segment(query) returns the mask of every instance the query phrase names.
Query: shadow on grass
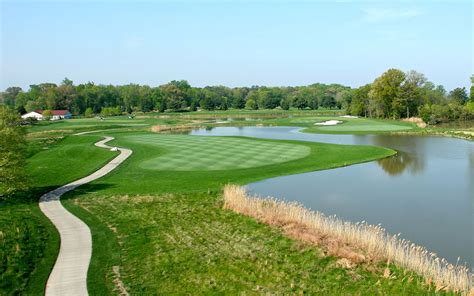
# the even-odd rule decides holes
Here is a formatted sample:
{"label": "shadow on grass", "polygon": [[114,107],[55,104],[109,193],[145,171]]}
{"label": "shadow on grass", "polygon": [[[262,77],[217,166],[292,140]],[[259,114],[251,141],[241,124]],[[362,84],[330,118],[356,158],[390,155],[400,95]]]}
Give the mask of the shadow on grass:
{"label": "shadow on grass", "polygon": [[[0,200],[0,208],[5,207],[15,206],[22,205],[31,205],[39,203],[39,200],[41,196],[53,190],[57,189],[61,187],[61,185],[56,186],[47,186],[30,188],[30,189],[26,191],[18,192],[10,196]],[[101,183],[97,184],[86,184],[76,188],[66,193],[59,199],[63,200],[72,199],[79,195],[89,193],[93,193],[102,190],[114,187],[115,185],[107,183]]]}

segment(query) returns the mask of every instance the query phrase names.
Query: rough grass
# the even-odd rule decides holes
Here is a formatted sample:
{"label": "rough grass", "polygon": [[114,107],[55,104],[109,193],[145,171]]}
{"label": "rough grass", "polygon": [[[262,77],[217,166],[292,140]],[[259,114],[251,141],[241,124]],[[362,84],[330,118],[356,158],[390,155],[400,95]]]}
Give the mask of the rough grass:
{"label": "rough grass", "polygon": [[[131,295],[170,294],[277,294],[282,295],[308,293],[322,295],[359,294],[363,295],[386,294],[409,295],[425,295],[429,293],[419,277],[409,272],[405,272],[390,264],[386,273],[386,265],[361,265],[349,267],[337,258],[325,255],[320,249],[285,237],[281,231],[222,208],[222,199],[214,193],[170,194],[131,196],[105,196],[98,194],[77,195],[64,203],[76,213],[87,213],[97,219],[91,226],[94,233],[110,233],[109,240],[116,238],[116,243],[93,241],[100,248],[109,243],[109,248],[93,255],[93,264],[104,269],[102,278],[108,280],[108,284],[98,289],[89,283],[92,294],[114,294],[124,287]],[[95,274],[88,280],[96,282],[99,275]],[[116,270],[120,270],[120,281],[117,280]],[[111,261],[109,253],[119,257]]]}
{"label": "rough grass", "polygon": [[353,263],[380,261],[385,260],[414,271],[433,283],[436,287],[436,291],[447,290],[461,293],[467,295],[474,292],[472,285],[472,275],[467,267],[463,266],[452,265],[421,247],[400,239],[396,236],[390,236],[381,227],[368,225],[364,223],[352,223],[341,220],[335,217],[328,217],[318,212],[311,211],[296,203],[289,203],[269,198],[263,199],[253,196],[248,196],[243,187],[228,184],[224,189],[224,208],[230,209],[238,213],[253,217],[268,224],[278,226],[284,229],[286,233],[301,240],[323,247],[329,254],[347,259]]}
{"label": "rough grass", "polygon": [[0,201],[0,295],[32,294],[41,294],[50,271],[52,265],[56,259],[59,242],[59,237],[54,226],[50,224],[40,211],[35,200],[25,200],[21,201]]}
{"label": "rough grass", "polygon": [[226,170],[248,168],[284,162],[304,157],[310,153],[310,148],[306,146],[294,144],[273,142],[260,142],[239,138],[208,137],[177,135],[168,135],[148,134],[137,136],[128,136],[127,140],[156,147],[164,148],[167,152],[166,154],[152,158],[142,163],[141,167],[149,169],[160,170],[192,171],[195,170]]}
{"label": "rough grass", "polygon": [[28,170],[31,176],[30,183],[31,189],[7,200],[0,201],[0,295],[12,295],[21,294],[36,295],[42,293],[51,269],[55,261],[59,248],[59,236],[55,228],[41,212],[38,206],[38,199],[43,193],[93,172],[116,154],[92,145],[101,138],[96,136],[83,136],[81,137],[71,137],[58,141],[54,141],[35,145],[30,153],[34,153],[28,160]]}

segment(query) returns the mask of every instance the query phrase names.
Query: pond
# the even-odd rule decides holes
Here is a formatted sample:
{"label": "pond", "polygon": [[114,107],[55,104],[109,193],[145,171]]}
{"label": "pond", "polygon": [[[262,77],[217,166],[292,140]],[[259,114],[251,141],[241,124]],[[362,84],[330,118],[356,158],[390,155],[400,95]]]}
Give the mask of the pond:
{"label": "pond", "polygon": [[276,139],[300,140],[340,144],[375,145],[394,149],[399,152],[396,156],[372,162],[334,169],[273,178],[247,185],[251,193],[299,202],[311,209],[352,221],[366,221],[371,224],[381,224],[391,234],[401,233],[401,237],[423,246],[454,263],[460,256],[460,261],[474,268],[474,142],[444,137],[385,135],[334,135],[301,133],[300,128],[290,127],[218,127],[210,129],[198,129],[191,132],[192,135],[220,136],[241,136]]}

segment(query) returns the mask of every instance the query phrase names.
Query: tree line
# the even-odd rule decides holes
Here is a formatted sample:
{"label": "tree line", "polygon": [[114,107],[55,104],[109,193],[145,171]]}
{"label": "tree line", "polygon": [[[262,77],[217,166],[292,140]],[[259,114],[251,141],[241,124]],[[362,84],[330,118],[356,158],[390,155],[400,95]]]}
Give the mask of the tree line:
{"label": "tree line", "polygon": [[0,103],[23,113],[39,109],[68,109],[73,115],[92,116],[97,113],[106,116],[136,112],[194,111],[199,108],[206,110],[249,109],[269,109],[280,108],[286,110],[291,108],[304,109],[344,109],[350,114],[361,116],[383,118],[400,118],[416,116],[422,116],[426,121],[434,123],[444,121],[473,117],[473,86],[469,97],[465,88],[457,88],[448,93],[443,86],[434,84],[426,79],[424,75],[415,71],[404,72],[397,69],[389,69],[370,84],[357,88],[353,88],[337,84],[328,84],[316,83],[308,86],[288,87],[273,87],[259,86],[230,88],[223,86],[192,87],[186,80],[174,81],[155,87],[135,84],[121,85],[98,85],[91,82],[77,85],[67,78],[58,85],[53,83],[43,83],[31,86],[25,91],[18,87],[10,87],[0,94]]}
{"label": "tree line", "polygon": [[72,81],[66,78],[58,85],[51,83],[43,83],[35,85],[31,85],[28,91],[24,91],[19,87],[9,87],[0,95],[0,102],[15,109],[21,113],[29,112],[38,109],[67,109],[75,115],[100,114],[103,109],[118,108],[120,112],[179,111],[194,111],[198,108],[206,110],[226,110],[230,108],[239,109],[273,109],[279,107],[285,109],[292,107],[316,109],[320,106],[326,108],[343,108],[348,106],[350,94],[350,87],[334,84],[329,85],[317,84],[301,87],[269,87],[259,86],[230,88],[223,86],[191,87],[186,80],[173,81],[157,87],[151,87],[147,85],[130,84],[118,86],[110,85],[97,85],[93,83],[74,85]]}
{"label": "tree line", "polygon": [[455,120],[464,119],[474,119],[474,75],[471,79],[472,83],[469,96],[465,87],[459,87],[454,89],[448,93],[442,85],[436,85],[426,79],[424,75],[415,71],[404,72],[397,69],[389,69],[371,83],[353,90],[351,101],[348,111],[354,115],[370,117],[399,119],[416,116],[420,116],[425,122],[433,124]]}

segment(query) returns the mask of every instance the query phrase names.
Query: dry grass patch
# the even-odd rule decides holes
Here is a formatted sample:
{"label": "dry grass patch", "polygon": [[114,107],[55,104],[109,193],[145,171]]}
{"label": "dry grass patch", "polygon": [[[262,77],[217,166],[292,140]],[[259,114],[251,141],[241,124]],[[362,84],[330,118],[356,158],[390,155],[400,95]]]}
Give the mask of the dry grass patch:
{"label": "dry grass patch", "polygon": [[[373,226],[366,223],[353,223],[341,220],[333,216],[326,216],[318,212],[311,211],[296,203],[290,203],[276,200],[272,198],[262,199],[255,196],[248,196],[244,188],[233,185],[227,185],[224,189],[224,208],[230,209],[238,213],[253,217],[265,223],[281,227],[290,236],[322,247],[330,255],[334,255],[348,260],[354,264],[365,262],[385,260],[396,264],[402,267],[413,271],[423,276],[429,284],[435,285],[437,291],[446,290],[462,293],[466,295],[474,293],[472,285],[473,277],[469,270],[466,266],[453,265],[429,252],[424,248],[402,239],[398,235],[392,236],[386,233],[384,229],[379,226]],[[344,265],[350,265],[345,261]]]}
{"label": "dry grass patch", "polygon": [[[370,272],[364,264],[355,265],[349,260],[340,260],[331,256],[324,256],[319,249],[298,240],[293,240],[283,235],[282,231],[257,222],[253,219],[222,209],[223,201],[219,193],[204,193],[170,194],[131,196],[107,196],[90,194],[74,199],[82,207],[87,207],[95,220],[88,223],[93,229],[93,233],[105,232],[108,236],[99,241],[93,240],[98,249],[108,241],[118,241],[113,249],[105,249],[93,255],[92,263],[103,268],[102,275],[94,274],[94,278],[105,278],[107,285],[103,291],[94,290],[99,295],[118,293],[118,277],[130,295],[153,295],[157,293],[174,295],[235,294],[266,294],[287,295],[298,294],[321,295],[372,295],[376,294],[421,295],[429,294],[426,287],[420,284],[420,278],[390,265],[390,275],[397,276],[397,281],[382,277],[384,265],[377,266],[378,273]],[[118,260],[107,260],[110,254],[115,254]],[[414,276],[413,283],[408,281]],[[74,204],[69,200],[68,205]]]}

